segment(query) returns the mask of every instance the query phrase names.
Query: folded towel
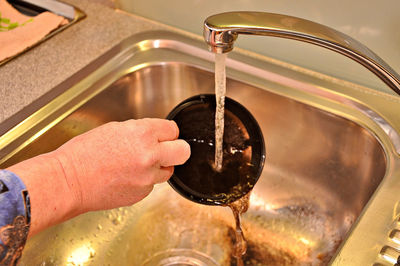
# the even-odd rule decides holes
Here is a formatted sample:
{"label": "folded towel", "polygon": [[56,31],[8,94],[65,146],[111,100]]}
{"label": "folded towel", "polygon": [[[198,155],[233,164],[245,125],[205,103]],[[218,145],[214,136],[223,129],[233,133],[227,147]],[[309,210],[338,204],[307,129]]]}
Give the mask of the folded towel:
{"label": "folded towel", "polygon": [[25,16],[12,7],[6,0],[0,0],[0,61],[22,52],[42,39],[53,30],[68,22],[65,18],[54,14],[50,12],[44,12],[34,17]]}

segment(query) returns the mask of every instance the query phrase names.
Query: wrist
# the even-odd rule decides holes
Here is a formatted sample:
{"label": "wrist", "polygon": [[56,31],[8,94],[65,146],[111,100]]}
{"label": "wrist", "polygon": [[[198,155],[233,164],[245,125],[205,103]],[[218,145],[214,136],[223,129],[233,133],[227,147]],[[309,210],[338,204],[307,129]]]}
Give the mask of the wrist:
{"label": "wrist", "polygon": [[19,176],[24,183],[30,196],[31,204],[31,227],[29,235],[31,236],[51,226],[62,222],[79,214],[79,209],[75,199],[76,198],[71,196],[71,192],[66,181],[65,174],[62,166],[53,152],[35,157],[14,165],[7,169]]}
{"label": "wrist", "polygon": [[74,157],[60,149],[53,151],[52,156],[56,161],[58,166],[58,170],[61,174],[64,183],[66,187],[66,191],[68,191],[68,197],[71,202],[73,209],[76,213],[80,214],[86,211],[84,204],[82,192],[82,187],[80,181],[79,175],[80,171],[78,171],[76,166],[78,162],[74,162]]}

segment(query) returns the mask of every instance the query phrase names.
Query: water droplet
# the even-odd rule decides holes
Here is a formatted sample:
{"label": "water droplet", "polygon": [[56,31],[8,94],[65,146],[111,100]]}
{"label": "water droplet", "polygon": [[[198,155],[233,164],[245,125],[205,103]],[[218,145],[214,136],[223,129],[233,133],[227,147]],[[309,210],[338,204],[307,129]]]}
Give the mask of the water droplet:
{"label": "water droplet", "polygon": [[112,220],[112,221],[114,225],[119,225],[120,224],[122,220],[122,216],[119,215]]}
{"label": "water droplet", "polygon": [[94,250],[90,250],[89,258],[93,258],[95,256],[96,252]]}

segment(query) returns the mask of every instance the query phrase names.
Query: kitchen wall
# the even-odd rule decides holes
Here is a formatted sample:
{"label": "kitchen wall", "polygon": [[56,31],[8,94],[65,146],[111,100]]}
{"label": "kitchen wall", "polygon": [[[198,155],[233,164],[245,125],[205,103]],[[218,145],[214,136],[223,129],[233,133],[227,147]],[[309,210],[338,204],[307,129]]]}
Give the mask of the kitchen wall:
{"label": "kitchen wall", "polygon": [[[252,11],[261,11],[285,14],[300,17],[326,25],[343,32],[358,40],[366,45],[388,63],[396,72],[400,73],[400,0],[371,1],[355,0],[351,1],[345,0],[326,1],[318,0],[229,0],[117,0],[117,7],[142,16],[198,34],[202,34],[202,25],[205,18],[210,15],[222,12],[243,10]],[[291,63],[347,80],[385,92],[393,94],[390,89],[366,69],[341,55],[309,44],[304,44],[296,41],[262,37],[246,36],[239,36],[236,46]]]}

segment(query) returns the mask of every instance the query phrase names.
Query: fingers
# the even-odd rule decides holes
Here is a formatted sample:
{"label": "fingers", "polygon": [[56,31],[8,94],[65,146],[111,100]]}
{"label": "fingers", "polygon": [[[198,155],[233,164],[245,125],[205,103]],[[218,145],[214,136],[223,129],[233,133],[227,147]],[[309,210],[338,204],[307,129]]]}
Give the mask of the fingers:
{"label": "fingers", "polygon": [[186,162],[186,161],[190,156],[190,145],[185,141],[181,139],[176,139],[178,140],[160,142],[158,146],[158,150],[157,155],[159,164],[164,167],[172,166],[176,165],[180,165]]}
{"label": "fingers", "polygon": [[150,119],[145,119],[151,124],[153,131],[157,138],[159,142],[175,140],[179,135],[179,130],[177,125],[174,120],[159,119],[154,118]]}
{"label": "fingers", "polygon": [[162,183],[168,180],[172,175],[174,171],[174,166],[169,166],[167,167],[162,167],[158,170],[156,175],[154,178],[154,183]]}

